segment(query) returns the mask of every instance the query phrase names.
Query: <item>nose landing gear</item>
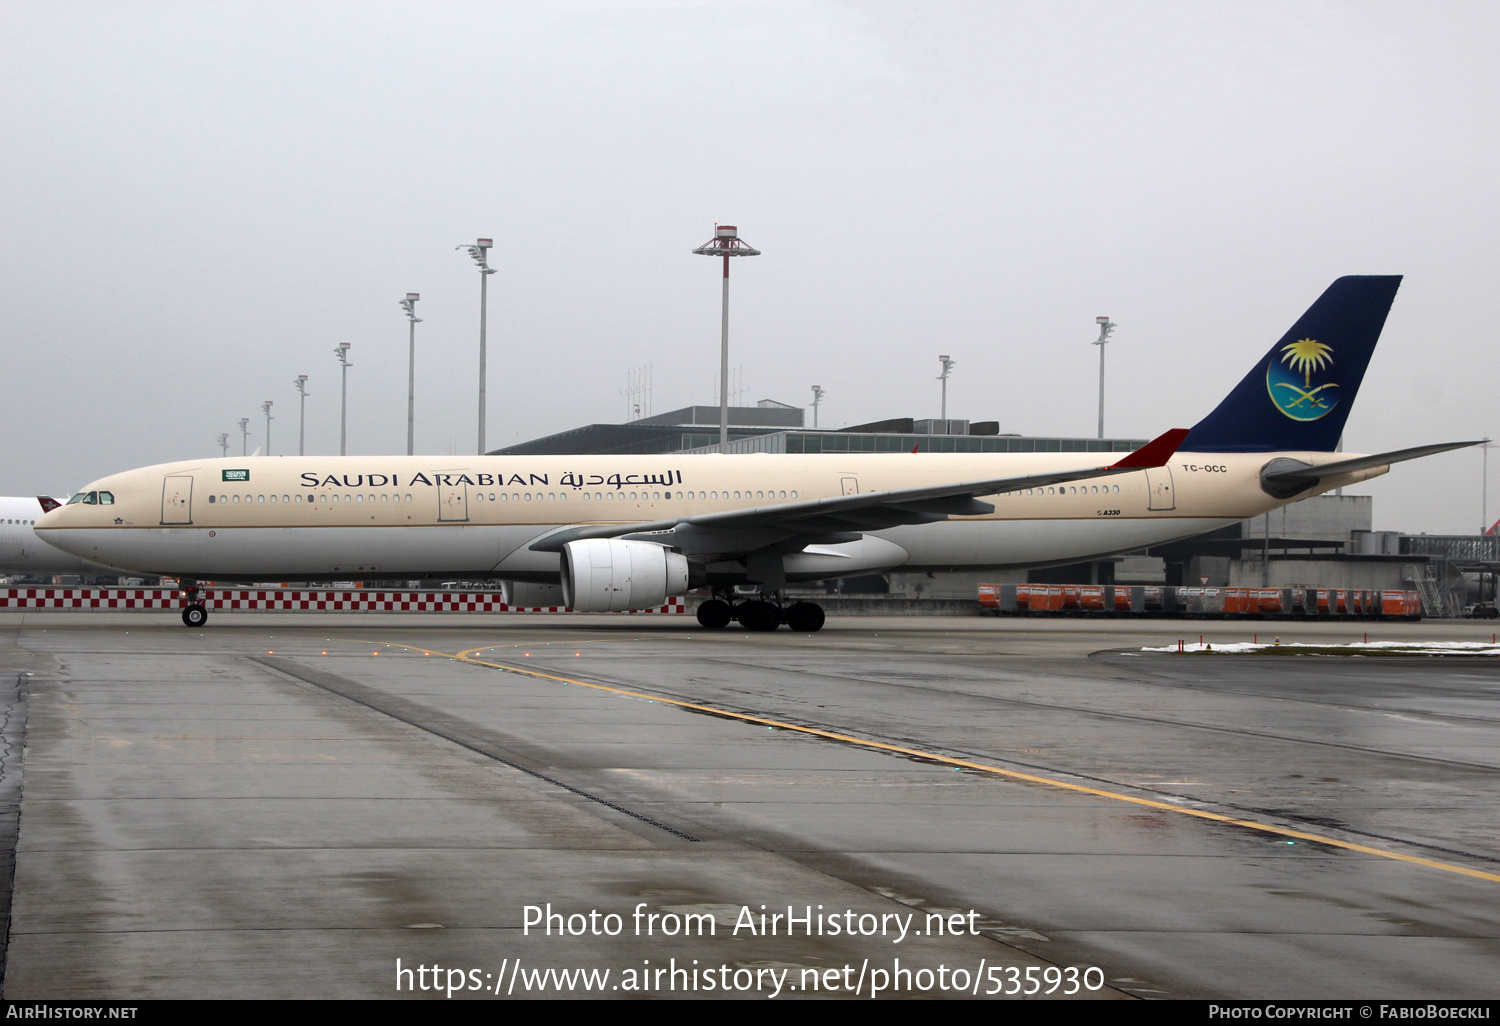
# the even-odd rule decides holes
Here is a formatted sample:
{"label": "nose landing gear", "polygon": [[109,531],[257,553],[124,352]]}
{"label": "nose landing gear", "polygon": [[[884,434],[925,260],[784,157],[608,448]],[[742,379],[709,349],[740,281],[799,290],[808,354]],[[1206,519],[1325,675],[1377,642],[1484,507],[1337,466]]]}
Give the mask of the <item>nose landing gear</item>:
{"label": "nose landing gear", "polygon": [[184,624],[189,627],[200,627],[204,625],[208,617],[206,606],[199,599],[199,589],[197,583],[192,581],[183,582],[182,590],[187,603],[182,610],[181,617]]}

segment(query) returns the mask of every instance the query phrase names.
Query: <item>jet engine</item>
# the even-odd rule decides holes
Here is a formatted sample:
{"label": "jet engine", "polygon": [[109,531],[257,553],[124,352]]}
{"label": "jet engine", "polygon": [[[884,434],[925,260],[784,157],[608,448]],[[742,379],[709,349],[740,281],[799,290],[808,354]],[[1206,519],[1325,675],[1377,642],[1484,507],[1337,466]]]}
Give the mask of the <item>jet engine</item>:
{"label": "jet engine", "polygon": [[568,606],[578,612],[612,612],[660,606],[668,595],[682,594],[689,590],[689,564],[687,558],[660,545],[648,542],[601,538],[573,541],[563,547],[561,573],[564,598]]}
{"label": "jet engine", "polygon": [[555,607],[567,605],[559,585],[512,581],[501,581],[502,602],[511,607]]}

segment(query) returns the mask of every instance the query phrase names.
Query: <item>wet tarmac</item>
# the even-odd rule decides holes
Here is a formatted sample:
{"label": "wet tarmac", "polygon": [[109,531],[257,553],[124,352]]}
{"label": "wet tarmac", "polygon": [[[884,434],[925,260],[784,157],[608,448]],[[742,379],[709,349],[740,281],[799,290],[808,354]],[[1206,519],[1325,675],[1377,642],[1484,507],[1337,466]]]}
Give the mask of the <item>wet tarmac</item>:
{"label": "wet tarmac", "polygon": [[[1140,652],[1185,638],[1244,642],[1265,624],[834,617],[819,635],[706,633],[685,617],[224,614],[191,631],[169,613],[1,613],[0,827],[16,836],[14,890],[4,976],[5,998],[306,997],[737,996],[1006,996],[1017,992],[1109,998],[1500,998],[1500,660],[1476,658],[1175,655]],[[1281,624],[1287,641],[1489,640],[1489,624]]]}

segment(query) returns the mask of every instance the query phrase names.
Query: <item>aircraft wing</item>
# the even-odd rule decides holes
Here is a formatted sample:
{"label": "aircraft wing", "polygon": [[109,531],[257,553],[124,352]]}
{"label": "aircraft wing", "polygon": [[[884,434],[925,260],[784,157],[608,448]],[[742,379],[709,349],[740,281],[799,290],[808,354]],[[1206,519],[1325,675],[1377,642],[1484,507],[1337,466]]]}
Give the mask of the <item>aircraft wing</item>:
{"label": "aircraft wing", "polygon": [[[565,544],[579,539],[636,536],[674,545],[691,537],[713,538],[712,551],[724,551],[716,546],[755,548],[797,535],[808,536],[808,543],[832,544],[856,539],[861,533],[903,525],[938,522],[954,515],[982,515],[994,512],[994,506],[977,497],[1114,475],[1164,465],[1188,433],[1187,429],[1173,429],[1109,466],[895,489],[702,514],[673,520],[567,527],[543,537],[529,547],[536,551],[560,551]],[[743,532],[743,542],[736,542],[725,536]]]}

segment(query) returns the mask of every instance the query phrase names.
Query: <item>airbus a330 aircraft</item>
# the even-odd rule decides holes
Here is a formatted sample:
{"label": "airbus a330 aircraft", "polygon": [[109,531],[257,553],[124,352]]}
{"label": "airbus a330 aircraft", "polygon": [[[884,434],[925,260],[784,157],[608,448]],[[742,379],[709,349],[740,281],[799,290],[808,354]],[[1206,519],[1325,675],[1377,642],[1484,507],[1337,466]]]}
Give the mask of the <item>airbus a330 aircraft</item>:
{"label": "airbus a330 aircraft", "polygon": [[818,630],[824,614],[814,603],[780,601],[786,585],[892,570],[939,571],[1055,566],[1132,551],[1232,524],[1301,498],[1384,474],[1391,463],[1473,443],[1433,445],[1366,457],[1333,453],[1401,277],[1356,276],[1337,279],[1214,411],[1190,430],[1173,430],[1108,467],[1091,453],[397,457],[204,459],[146,467],[93,482],[36,526],[47,541],[85,559],[128,570],[183,578],[188,601],[182,619],[193,627],[207,620],[193,581],[447,576],[561,584],[567,605],[578,611],[616,611],[656,606],[670,596],[708,585],[716,595],[697,610],[705,628],[737,621],[749,630]]}

